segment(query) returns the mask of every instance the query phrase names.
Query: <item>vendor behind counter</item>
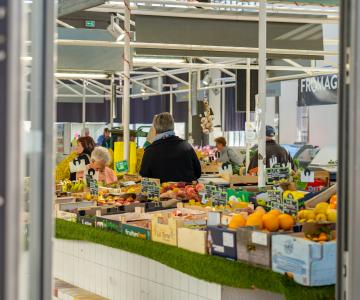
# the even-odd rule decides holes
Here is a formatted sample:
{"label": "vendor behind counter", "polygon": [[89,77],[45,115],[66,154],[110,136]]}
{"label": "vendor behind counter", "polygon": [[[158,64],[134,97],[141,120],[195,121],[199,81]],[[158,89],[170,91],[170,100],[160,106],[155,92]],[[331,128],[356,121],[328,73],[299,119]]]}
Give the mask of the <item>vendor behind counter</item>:
{"label": "vendor behind counter", "polygon": [[238,168],[242,165],[242,161],[239,155],[232,149],[227,146],[227,143],[225,138],[223,137],[219,137],[215,139],[216,147],[218,151],[218,161],[222,163],[222,168],[224,169],[230,165],[231,165],[234,172],[234,173],[238,173],[235,171],[240,169]]}

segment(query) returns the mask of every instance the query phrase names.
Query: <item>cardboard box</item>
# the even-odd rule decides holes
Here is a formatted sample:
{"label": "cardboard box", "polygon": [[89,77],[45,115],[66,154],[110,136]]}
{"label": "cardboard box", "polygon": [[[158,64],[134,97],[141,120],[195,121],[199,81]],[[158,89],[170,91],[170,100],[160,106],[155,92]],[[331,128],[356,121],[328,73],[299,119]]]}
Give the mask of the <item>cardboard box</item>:
{"label": "cardboard box", "polygon": [[177,246],[178,242],[178,237],[177,232],[178,228],[183,227],[183,220],[179,218],[175,218],[168,214],[160,213],[156,213],[152,215],[151,228],[151,235],[153,241],[159,242],[171,245]]}
{"label": "cardboard box", "polygon": [[237,260],[237,234],[236,230],[229,229],[225,226],[208,226],[208,230],[209,254],[219,256],[233,260]]}
{"label": "cardboard box", "polygon": [[55,204],[60,204],[72,202],[75,202],[75,198],[73,197],[57,197],[55,200]]}
{"label": "cardboard box", "polygon": [[56,211],[56,218],[76,223],[77,221],[77,214],[75,213],[64,211]]}
{"label": "cardboard box", "polygon": [[55,205],[56,212],[57,211],[70,211],[74,212],[78,210],[79,209],[87,207],[92,207],[97,205],[97,202],[95,201],[81,201],[77,202],[61,203]]}
{"label": "cardboard box", "polygon": [[97,216],[96,219],[96,223],[95,225],[96,227],[112,231],[115,231],[121,233],[122,231],[122,225],[120,221],[119,220],[111,219],[110,219],[106,217],[101,217]]}
{"label": "cardboard box", "polygon": [[290,235],[274,235],[272,238],[272,270],[279,273],[291,275],[297,283],[307,286],[316,286],[331,285],[336,283],[336,241],[333,241],[321,243],[314,242],[304,238],[304,233],[295,233]]}
{"label": "cardboard box", "polygon": [[178,247],[181,248],[194,252],[196,252],[202,254],[207,254],[208,252],[207,231],[208,230],[193,229],[184,227],[182,228],[178,228]]}
{"label": "cardboard box", "polygon": [[96,218],[95,216],[91,216],[85,215],[87,216],[82,216],[78,215],[77,218],[77,222],[81,224],[93,227],[97,226],[96,225]]}
{"label": "cardboard box", "polygon": [[261,266],[267,268],[271,268],[272,248],[272,236],[276,234],[282,234],[277,232],[273,233],[264,231],[256,230],[250,227],[246,227],[237,229],[237,259],[248,263],[254,265]]}
{"label": "cardboard box", "polygon": [[143,239],[147,240],[151,240],[151,231],[150,229],[151,225],[151,221],[149,220],[142,220],[138,221],[135,221],[127,223],[122,224],[122,233],[129,236]]}

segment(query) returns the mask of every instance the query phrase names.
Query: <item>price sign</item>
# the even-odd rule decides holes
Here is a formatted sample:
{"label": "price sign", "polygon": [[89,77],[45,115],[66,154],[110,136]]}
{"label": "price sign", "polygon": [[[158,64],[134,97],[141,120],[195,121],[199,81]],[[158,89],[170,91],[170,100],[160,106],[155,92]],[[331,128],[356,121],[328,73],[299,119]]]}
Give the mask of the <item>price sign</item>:
{"label": "price sign", "polygon": [[283,212],[289,214],[293,216],[296,216],[298,211],[299,211],[299,201],[292,199],[288,198],[284,198],[283,200],[284,204]]}
{"label": "price sign", "polygon": [[270,190],[267,192],[268,196],[268,208],[271,209],[277,209],[282,211],[283,209],[283,205],[282,192],[278,190]]}
{"label": "price sign", "polygon": [[272,168],[267,168],[266,171],[266,180],[267,184],[273,184],[278,183],[278,182],[283,180],[287,181],[289,179],[290,175],[290,171],[288,167],[283,167],[275,166]]}
{"label": "price sign", "polygon": [[116,168],[116,172],[119,173],[127,172],[128,170],[128,164],[127,160],[123,160],[123,161],[116,162],[115,166]]}
{"label": "price sign", "polygon": [[159,179],[147,178],[142,178],[141,183],[141,193],[146,196],[147,196],[148,200],[158,201],[160,198],[160,181]]}
{"label": "price sign", "polygon": [[[87,181],[89,184],[90,194],[93,196],[98,196],[98,184],[97,180],[94,179],[89,176],[89,175],[87,175]],[[88,176],[90,177],[88,179]]]}
{"label": "price sign", "polygon": [[220,186],[212,185],[205,185],[205,199],[208,200],[212,201],[214,205],[226,205],[227,203],[227,188],[225,188]]}

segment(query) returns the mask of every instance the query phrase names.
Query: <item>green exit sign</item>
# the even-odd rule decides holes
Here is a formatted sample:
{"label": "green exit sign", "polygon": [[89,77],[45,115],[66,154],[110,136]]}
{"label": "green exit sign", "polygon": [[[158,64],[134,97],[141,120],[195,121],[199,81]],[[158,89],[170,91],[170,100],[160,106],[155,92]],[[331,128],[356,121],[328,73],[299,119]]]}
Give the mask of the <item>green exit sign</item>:
{"label": "green exit sign", "polygon": [[85,27],[90,28],[95,28],[95,23],[96,25],[95,20],[86,20],[85,23]]}

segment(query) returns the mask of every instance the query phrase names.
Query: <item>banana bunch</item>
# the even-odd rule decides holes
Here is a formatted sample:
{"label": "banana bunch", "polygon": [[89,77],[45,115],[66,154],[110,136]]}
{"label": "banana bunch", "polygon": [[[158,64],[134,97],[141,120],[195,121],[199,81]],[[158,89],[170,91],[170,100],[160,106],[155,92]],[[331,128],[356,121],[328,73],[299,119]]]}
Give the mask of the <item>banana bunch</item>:
{"label": "banana bunch", "polygon": [[79,192],[83,192],[84,190],[85,184],[83,180],[80,180],[73,182],[67,179],[63,181],[62,182],[62,191],[63,193],[70,192],[74,193]]}
{"label": "banana bunch", "polygon": [[58,183],[58,181],[65,180],[70,178],[70,172],[69,163],[78,156],[76,152],[73,152],[70,154],[64,159],[56,166],[55,177],[55,179]]}

